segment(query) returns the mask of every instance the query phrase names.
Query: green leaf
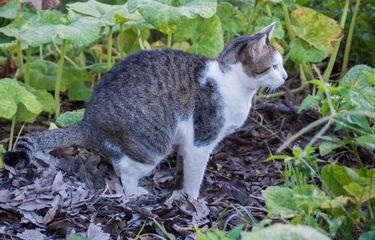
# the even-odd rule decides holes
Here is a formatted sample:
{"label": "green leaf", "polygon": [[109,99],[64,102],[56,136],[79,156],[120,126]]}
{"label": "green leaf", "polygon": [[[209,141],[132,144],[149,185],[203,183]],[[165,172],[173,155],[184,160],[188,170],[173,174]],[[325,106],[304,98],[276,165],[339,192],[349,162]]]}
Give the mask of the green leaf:
{"label": "green leaf", "polygon": [[323,52],[327,54],[331,53],[333,49],[334,43],[338,41],[342,36],[342,31],[336,21],[312,9],[304,7],[296,6],[291,13],[292,27],[294,32],[296,36],[302,39],[310,45]]}
{"label": "green leaf", "polygon": [[237,10],[232,4],[225,2],[220,4],[219,4],[217,8],[217,15],[220,19],[222,27],[225,32],[228,32],[234,34],[238,33],[244,30],[244,26],[245,27],[243,22],[244,16],[241,11]]}
{"label": "green leaf", "polygon": [[353,182],[345,186],[344,187],[345,190],[351,195],[361,204],[362,204],[367,201],[375,198],[375,177],[372,182],[369,184],[364,186],[359,184],[355,182]]}
{"label": "green leaf", "polygon": [[74,235],[73,236],[69,236],[65,239],[68,240],[90,240],[90,239],[85,237]]}
{"label": "green leaf", "polygon": [[96,40],[99,36],[100,27],[97,20],[91,17],[73,17],[72,15],[62,16],[56,12],[50,11],[41,11],[26,21],[21,30],[21,39],[27,44],[31,46],[37,46],[57,40],[68,40],[79,47],[87,46]]}
{"label": "green leaf", "polygon": [[[55,83],[57,72],[58,66],[56,63],[49,61],[37,59],[33,61],[32,61],[30,65],[30,86],[36,89],[44,89],[48,91],[54,91],[55,87]],[[66,91],[67,87],[62,82],[61,91]],[[22,71],[24,75],[25,70],[25,66],[22,70]]]}
{"label": "green leaf", "polygon": [[138,10],[145,20],[151,24],[157,29],[166,34],[174,32],[178,23],[185,18],[191,19],[195,19],[199,16],[203,18],[210,18],[215,14],[216,10],[217,4],[216,0],[181,0],[177,1],[155,0],[128,0],[128,8],[130,12],[135,12],[133,11]]}
{"label": "green leaf", "polygon": [[70,101],[88,101],[91,95],[92,89],[86,86],[84,82],[90,82],[94,79],[93,78],[87,71],[74,68],[75,67],[68,66],[64,66],[64,70],[62,78],[62,80],[64,84],[68,89],[68,96]]}
{"label": "green leaf", "polygon": [[239,239],[239,238],[241,234],[241,232],[244,227],[243,225],[239,225],[235,227],[227,234],[229,239]]}
{"label": "green leaf", "polygon": [[42,106],[37,99],[36,96],[27,90],[22,86],[14,79],[5,78],[0,80],[0,95],[2,100],[0,106],[0,117],[3,118],[10,119],[15,113],[22,121],[24,118],[29,121],[31,115],[38,115],[42,110]]}
{"label": "green leaf", "polygon": [[294,201],[294,192],[291,188],[281,187],[276,186],[274,187],[269,187],[265,190],[261,192],[265,201],[267,207],[268,213],[271,216],[279,216],[288,218],[293,216],[297,214],[298,212],[297,208]]}
{"label": "green leaf", "polygon": [[200,54],[210,58],[217,57],[224,47],[223,31],[221,25],[220,19],[216,16],[206,19],[200,17],[192,20],[186,20],[182,22],[178,25],[174,36],[176,41],[191,40],[192,44],[189,52],[196,54]]}
{"label": "green leaf", "polygon": [[103,3],[94,0],[90,0],[86,2],[78,2],[67,5],[67,8],[71,11],[84,15],[94,17],[98,21],[99,21],[102,26],[114,26],[117,22],[116,15],[120,21],[126,22],[127,19],[138,20],[140,21],[144,19],[137,13],[130,14],[127,8],[127,4],[119,5],[111,5]]}
{"label": "green leaf", "polygon": [[299,64],[307,62],[319,62],[321,61],[327,56],[326,53],[315,48],[310,46],[309,45],[308,43],[300,39],[296,39],[291,42],[291,51],[290,56],[291,58],[294,62]]}
{"label": "green leaf", "polygon": [[347,110],[356,109],[375,110],[375,86],[371,77],[375,77],[375,69],[364,65],[356,65],[349,70],[345,75],[340,82],[339,86],[341,91],[340,92],[343,97],[344,98],[340,107]]}
{"label": "green leaf", "polygon": [[124,44],[123,42],[124,47],[124,51],[129,54],[134,53],[142,49],[141,48],[139,41],[138,33],[140,32],[140,37],[141,35],[142,39],[148,39],[148,38],[150,34],[149,30],[145,29],[139,31],[139,29],[134,28],[130,28],[125,31],[124,32]]}
{"label": "green leaf", "polygon": [[304,98],[304,99],[301,103],[297,110],[298,114],[299,113],[305,110],[312,109],[317,109],[319,108],[319,104],[320,100],[319,96],[315,96],[309,95]]}
{"label": "green leaf", "polygon": [[3,169],[4,168],[3,155],[6,151],[3,145],[1,143],[0,145],[0,169]]}
{"label": "green leaf", "polygon": [[[64,92],[68,90],[69,94],[69,100],[74,101],[87,101],[91,95],[91,89],[85,86],[85,82],[91,82],[94,78],[87,71],[78,69],[74,67],[70,66],[64,66],[64,70],[62,76],[61,91]],[[58,67],[56,63],[44,60],[37,59],[30,64],[30,86],[36,89],[44,89],[48,91],[53,91],[55,87],[55,83]],[[24,72],[24,68],[22,71]]]}
{"label": "green leaf", "polygon": [[21,5],[19,0],[11,0],[0,8],[0,17],[9,19],[13,19],[17,17],[19,13],[18,12],[20,9]]}
{"label": "green leaf", "polygon": [[84,109],[80,109],[78,110],[65,112],[59,116],[56,120],[56,122],[59,126],[64,128],[69,126],[73,124],[82,120],[84,115]]}
{"label": "green leaf", "polygon": [[359,145],[369,149],[371,150],[375,150],[375,135],[365,135],[363,136],[362,136],[355,138],[355,142]]}
{"label": "green leaf", "polygon": [[321,156],[324,156],[330,153],[334,150],[344,145],[343,141],[340,139],[335,137],[325,136],[321,138],[324,140],[319,146],[319,152]]}
{"label": "green leaf", "polygon": [[41,103],[42,107],[42,111],[50,113],[54,113],[54,99],[52,95],[50,93],[43,89],[39,90],[33,88],[29,86],[25,86],[27,90],[34,94],[39,102]]}
{"label": "green leaf", "polygon": [[329,164],[324,166],[321,174],[324,186],[331,192],[337,196],[342,195],[347,195],[349,194],[356,198],[360,203],[374,197],[375,181],[375,169],[353,169],[333,164]]}
{"label": "green leaf", "polygon": [[300,225],[284,224],[286,225],[277,223],[259,230],[253,232],[243,233],[241,240],[270,240],[268,239],[276,240],[284,240],[288,239],[299,240],[317,240],[315,239],[324,240],[329,240],[329,238],[320,232],[311,227]]}
{"label": "green leaf", "polygon": [[325,165],[322,169],[321,175],[324,186],[331,192],[337,196],[341,195],[345,195],[347,193],[343,186],[347,185],[354,181],[354,179],[358,179],[360,177],[353,170],[349,169],[349,171],[347,171],[348,169],[344,167],[338,165],[332,164],[327,164],[329,165]]}

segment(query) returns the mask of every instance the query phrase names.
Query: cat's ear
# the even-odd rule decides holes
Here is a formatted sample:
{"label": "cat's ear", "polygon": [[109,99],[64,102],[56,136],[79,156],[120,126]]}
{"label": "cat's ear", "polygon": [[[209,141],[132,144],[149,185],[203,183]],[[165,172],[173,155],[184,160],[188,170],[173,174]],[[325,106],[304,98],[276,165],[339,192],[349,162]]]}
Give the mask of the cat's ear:
{"label": "cat's ear", "polygon": [[276,25],[276,22],[273,23],[264,28],[260,31],[259,30],[258,34],[263,35],[265,35],[269,41],[271,41],[272,35]]}
{"label": "cat's ear", "polygon": [[247,44],[242,53],[241,55],[240,53],[240,60],[243,62],[247,62],[250,60],[255,61],[261,57],[264,48],[267,43],[266,44],[267,39],[267,35],[264,34],[259,37],[254,39],[247,43]]}

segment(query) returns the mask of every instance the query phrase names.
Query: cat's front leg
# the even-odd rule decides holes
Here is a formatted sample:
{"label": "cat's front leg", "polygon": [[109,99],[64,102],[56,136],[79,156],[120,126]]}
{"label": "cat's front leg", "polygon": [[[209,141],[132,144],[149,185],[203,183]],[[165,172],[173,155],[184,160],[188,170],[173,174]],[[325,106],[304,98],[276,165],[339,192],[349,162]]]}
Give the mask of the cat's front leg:
{"label": "cat's front leg", "polygon": [[191,147],[183,147],[179,153],[183,158],[183,176],[184,174],[183,181],[184,191],[191,197],[197,199],[199,195],[200,186],[202,182],[208,160],[213,148],[212,146],[200,147],[193,146]]}

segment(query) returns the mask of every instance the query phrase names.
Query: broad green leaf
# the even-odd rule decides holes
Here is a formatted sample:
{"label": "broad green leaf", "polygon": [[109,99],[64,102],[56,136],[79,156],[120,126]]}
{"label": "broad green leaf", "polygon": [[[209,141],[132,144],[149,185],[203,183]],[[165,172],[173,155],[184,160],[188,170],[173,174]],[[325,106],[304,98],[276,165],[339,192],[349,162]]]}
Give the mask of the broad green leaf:
{"label": "broad green leaf", "polygon": [[365,135],[355,138],[355,142],[359,145],[369,149],[371,150],[375,150],[375,136],[374,134],[372,135]]}
{"label": "broad green leaf", "polygon": [[358,173],[355,177],[356,173],[352,170],[351,169],[347,172],[348,168],[333,164],[327,164],[329,165],[325,165],[322,169],[321,175],[324,186],[331,192],[337,196],[341,195],[345,195],[347,193],[343,186],[347,185],[354,181],[354,179],[358,179],[359,178]]}
{"label": "broad green leaf", "polygon": [[341,139],[334,137],[325,136],[321,138],[324,140],[319,146],[319,152],[321,156],[324,156],[330,153],[334,150],[344,145],[343,141]]}
{"label": "broad green leaf", "polygon": [[336,21],[312,9],[304,7],[296,6],[291,13],[292,27],[294,32],[296,36],[302,39],[317,49],[326,53],[326,54],[330,54],[332,52],[335,41],[336,43],[342,36],[342,31]]}
{"label": "broad green leaf", "polygon": [[348,110],[352,109],[356,109],[375,110],[375,85],[372,81],[372,77],[375,77],[375,68],[372,68],[365,65],[356,65],[347,72],[340,82],[339,86],[340,92],[344,99],[340,107]]}
{"label": "broad green leaf", "polygon": [[148,39],[150,33],[149,30],[146,29],[140,30],[132,28],[130,28],[125,31],[124,32],[124,51],[129,54],[134,53],[140,50],[141,50],[140,44],[139,41],[139,36],[141,36],[143,40],[144,39]]}
{"label": "broad green leaf", "polygon": [[63,114],[59,115],[59,116],[56,120],[56,121],[59,126],[64,128],[69,126],[73,124],[82,120],[84,115],[84,109],[78,109],[80,110],[64,112]]}
{"label": "broad green leaf", "polygon": [[[133,11],[138,10],[145,20],[151,24],[157,29],[166,34],[169,34],[174,32],[178,23],[185,18],[191,19],[195,19],[199,16],[203,18],[210,18],[215,14],[216,10],[217,4],[216,0],[180,0],[176,1],[160,0],[128,0],[128,8],[130,12],[135,12]],[[203,32],[199,33],[202,34]]]}
{"label": "broad green leaf", "polygon": [[87,71],[77,69],[71,66],[64,66],[64,70],[62,78],[63,83],[67,87],[68,91],[69,100],[72,101],[88,101],[91,95],[91,88],[87,87],[84,82],[90,82],[94,79],[93,78]]}
{"label": "broad green leaf", "polygon": [[270,0],[268,1],[274,4],[278,4],[283,3],[288,7],[290,8],[291,7],[295,4],[295,0]]}
{"label": "broad green leaf", "polygon": [[255,28],[254,29],[254,34],[262,30],[262,29],[275,22],[276,24],[275,28],[272,35],[273,38],[282,39],[284,38],[284,31],[281,24],[280,19],[279,19],[275,17],[262,16],[257,19]]}
{"label": "broad green leaf", "polygon": [[[36,89],[44,89],[48,91],[54,91],[55,87],[55,83],[57,72],[58,66],[56,63],[49,61],[37,59],[33,61],[32,61],[30,65],[30,86],[31,86]],[[62,91],[66,91],[67,87],[64,83],[62,83],[61,90]],[[25,70],[23,67],[23,74]]]}
{"label": "broad green leaf", "polygon": [[11,119],[16,112],[17,110],[17,103],[11,95],[5,91],[2,91],[1,87],[1,81],[3,81],[4,80],[0,80],[0,100],[1,98],[0,105],[0,118]]}
{"label": "broad green leaf", "polygon": [[18,0],[12,0],[10,1],[1,7],[0,8],[0,17],[9,19],[13,19],[17,17],[19,13],[18,12],[21,6],[20,1]]}
{"label": "broad green leaf", "polygon": [[276,186],[274,187],[269,187],[263,191],[262,190],[262,194],[266,204],[269,216],[291,217],[297,214],[298,212],[297,207],[294,200],[294,192],[291,188],[281,187]]}
{"label": "broad green leaf", "polygon": [[192,44],[189,52],[196,54],[200,54],[210,58],[217,57],[224,47],[223,32],[220,20],[217,16],[213,16],[213,17],[206,19],[199,17],[195,19],[191,20],[188,19],[182,22],[178,25],[174,36],[176,41],[191,40]]}
{"label": "broad green leaf", "polygon": [[5,26],[0,28],[0,32],[7,36],[17,38],[19,38],[21,29],[24,23],[24,20],[19,18],[17,18],[9,24]]}
{"label": "broad green leaf", "polygon": [[[337,196],[342,195],[347,195],[352,193],[349,192],[355,193],[352,186],[357,186],[357,190],[361,189],[358,186],[365,188],[371,189],[371,187],[374,188],[375,178],[375,169],[353,169],[333,164],[329,164],[324,166],[321,173],[323,183],[326,188],[331,192]],[[357,200],[361,198],[356,195],[352,194]],[[353,185],[352,183],[359,184],[357,185]],[[372,196],[373,192],[368,196]]]}
{"label": "broad green leaf", "polygon": [[353,67],[345,74],[341,81],[343,83],[351,83],[358,82],[360,86],[364,87],[371,86],[371,83],[369,82],[368,75],[369,73],[373,75],[375,75],[375,69],[370,67],[369,66],[360,64]]}
{"label": "broad green leaf", "polygon": [[300,225],[284,224],[286,225],[277,223],[259,230],[252,232],[243,232],[241,240],[270,240],[268,239],[277,240],[317,240],[315,239],[324,240],[329,240],[329,238],[320,232],[311,227]]}
{"label": "broad green leaf", "polygon": [[239,225],[235,227],[227,234],[228,236],[228,238],[233,239],[239,239],[239,238],[241,234],[241,232],[244,227],[243,225]]}
{"label": "broad green leaf", "polygon": [[52,11],[41,11],[26,21],[21,30],[21,39],[27,44],[33,46],[37,46],[57,40],[68,40],[75,45],[81,47],[89,45],[96,40],[99,36],[100,27],[97,20],[91,17],[74,17],[69,15],[65,16],[61,16],[57,13]]}
{"label": "broad green leaf", "polygon": [[320,100],[319,96],[315,96],[309,95],[304,98],[304,99],[301,103],[297,110],[299,113],[305,110],[312,109],[317,109],[319,108],[319,104]]}
{"label": "broad green leaf", "polygon": [[[62,76],[61,91],[64,92],[68,90],[69,95],[69,100],[74,101],[87,101],[91,95],[91,89],[85,86],[85,82],[91,82],[93,78],[87,71],[77,69],[71,66],[64,66],[64,70]],[[36,89],[44,89],[48,91],[53,91],[55,87],[55,82],[57,73],[58,65],[53,62],[38,59],[32,62],[30,69],[30,86]]]}
{"label": "broad green leaf", "polygon": [[317,186],[313,185],[301,185],[294,188],[293,187],[294,194],[293,192],[294,201],[296,205],[299,210],[303,210],[307,213],[312,213],[315,209],[319,208],[324,201],[328,199],[323,191],[320,190]]}
{"label": "broad green leaf", "polygon": [[74,235],[70,235],[72,236],[69,236],[65,239],[68,240],[90,240],[90,239],[85,237]]}
{"label": "broad green leaf", "polygon": [[94,0],[90,0],[86,2],[78,2],[67,5],[67,8],[72,11],[76,12],[80,14],[89,16],[93,17],[100,22],[102,26],[113,26],[116,24],[116,16],[119,17],[117,20],[124,21],[124,22],[128,19],[137,20],[141,21],[142,17],[138,13],[134,13],[130,14],[127,8],[127,4],[119,5],[111,5],[103,3]]}
{"label": "broad green leaf", "polygon": [[3,155],[6,151],[3,145],[1,143],[0,146],[0,169],[3,169],[4,167],[3,159]]}
{"label": "broad green leaf", "polygon": [[310,46],[309,45],[308,43],[300,39],[296,39],[291,42],[291,51],[290,56],[291,58],[294,62],[299,64],[307,62],[319,62],[321,61],[327,56],[326,53],[315,48]]}
{"label": "broad green leaf", "polygon": [[217,10],[217,15],[220,19],[223,30],[230,33],[234,34],[239,33],[244,30],[244,17],[241,11],[237,10],[233,5],[227,2],[218,5]]}
{"label": "broad green leaf", "polygon": [[55,109],[54,103],[54,99],[52,95],[44,89],[42,89],[38,90],[28,86],[25,86],[27,90],[34,94],[39,102],[41,103],[42,107],[42,111],[50,113],[53,113]]}
{"label": "broad green leaf", "polygon": [[353,182],[345,186],[344,187],[345,190],[351,195],[361,204],[367,201],[375,198],[375,177],[372,182],[368,185],[363,186],[355,182]]}
{"label": "broad green leaf", "polygon": [[[0,117],[4,118],[9,119],[15,114],[23,119],[23,115],[29,115],[26,117],[28,121],[30,115],[38,115],[42,110],[42,106],[37,99],[35,95],[28,91],[22,86],[14,79],[5,78],[0,80],[0,95],[5,101],[0,104],[1,109],[0,110]],[[16,104],[16,112],[14,112],[14,107]],[[5,104],[9,104],[8,108]]]}

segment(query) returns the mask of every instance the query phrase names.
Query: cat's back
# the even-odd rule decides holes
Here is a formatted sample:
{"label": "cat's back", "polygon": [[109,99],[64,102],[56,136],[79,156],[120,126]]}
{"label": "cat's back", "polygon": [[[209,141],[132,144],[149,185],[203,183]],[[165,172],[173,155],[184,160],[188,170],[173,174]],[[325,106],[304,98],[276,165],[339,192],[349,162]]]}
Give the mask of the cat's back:
{"label": "cat's back", "polygon": [[184,84],[187,82],[197,82],[205,68],[207,60],[204,57],[183,52],[178,50],[168,49],[158,49],[156,50],[143,50],[129,56],[115,65],[108,73],[104,75],[97,87],[96,92],[102,91],[102,88],[115,88],[122,87],[119,90],[135,92],[138,90],[143,90],[148,89],[156,91],[165,90],[168,88],[178,87],[179,84]]}

